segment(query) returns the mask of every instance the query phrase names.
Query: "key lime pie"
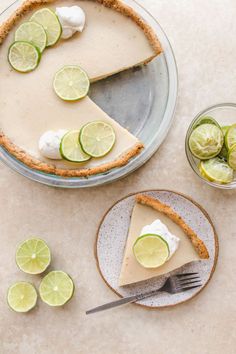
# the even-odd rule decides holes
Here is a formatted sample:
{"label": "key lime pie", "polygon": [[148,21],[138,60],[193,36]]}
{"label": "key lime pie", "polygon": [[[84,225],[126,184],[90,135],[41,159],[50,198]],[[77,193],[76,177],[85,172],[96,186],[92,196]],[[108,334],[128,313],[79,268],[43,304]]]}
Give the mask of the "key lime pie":
{"label": "key lime pie", "polygon": [[209,258],[209,253],[204,243],[198,236],[172,208],[164,204],[158,200],[146,195],[140,194],[136,196],[136,203],[133,210],[123,260],[119,281],[119,285],[123,286],[153,278],[170,272],[186,264],[191,262]]}
{"label": "key lime pie", "polygon": [[30,167],[43,172],[64,176],[72,176],[83,177],[107,171],[115,167],[122,167],[143,148],[143,144],[136,137],[110,117],[89,98],[89,84],[141,64],[146,64],[162,52],[161,46],[152,29],[129,7],[118,0],[27,0],[0,28],[1,98],[0,133],[0,144],[16,158]]}

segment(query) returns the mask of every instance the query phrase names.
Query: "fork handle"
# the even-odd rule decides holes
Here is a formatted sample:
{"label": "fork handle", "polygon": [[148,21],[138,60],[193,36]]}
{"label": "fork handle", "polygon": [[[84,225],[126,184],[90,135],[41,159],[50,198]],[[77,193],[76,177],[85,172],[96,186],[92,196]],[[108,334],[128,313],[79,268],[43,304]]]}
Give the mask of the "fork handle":
{"label": "fork handle", "polygon": [[162,290],[162,288],[154,290],[144,293],[127,297],[111,302],[105,304],[97,307],[86,312],[87,315],[90,314],[106,310],[123,305],[130,303],[131,303],[142,300],[142,299],[150,297],[157,294],[158,292]]}

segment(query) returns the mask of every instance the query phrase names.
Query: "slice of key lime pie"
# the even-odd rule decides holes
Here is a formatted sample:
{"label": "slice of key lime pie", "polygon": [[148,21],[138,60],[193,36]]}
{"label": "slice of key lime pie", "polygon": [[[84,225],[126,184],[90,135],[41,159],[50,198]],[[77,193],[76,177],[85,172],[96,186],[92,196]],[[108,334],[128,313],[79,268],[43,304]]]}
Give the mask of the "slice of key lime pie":
{"label": "slice of key lime pie", "polygon": [[149,196],[140,194],[136,196],[136,203],[133,210],[123,260],[119,281],[119,285],[123,286],[153,278],[170,272],[182,266],[191,262],[209,258],[208,250],[203,242],[185,222],[172,208]]}
{"label": "slice of key lime pie", "polygon": [[15,157],[30,167],[45,172],[65,176],[86,176],[107,171],[115,167],[121,167],[142,150],[143,144],[136,137],[110,117],[89,98],[89,87],[90,83],[112,75],[132,67],[147,63],[161,53],[161,46],[152,29],[129,7],[118,0],[101,0],[97,1],[81,0],[27,0],[0,28],[0,63],[1,87],[0,144]]}

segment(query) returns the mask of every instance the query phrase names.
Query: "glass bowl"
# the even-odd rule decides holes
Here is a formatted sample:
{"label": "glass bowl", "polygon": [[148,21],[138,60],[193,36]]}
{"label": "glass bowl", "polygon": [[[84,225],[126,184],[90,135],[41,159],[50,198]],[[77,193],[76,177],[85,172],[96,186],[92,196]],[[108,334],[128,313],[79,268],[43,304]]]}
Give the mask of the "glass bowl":
{"label": "glass bowl", "polygon": [[198,167],[199,163],[199,159],[195,158],[190,151],[188,142],[192,131],[192,129],[198,119],[203,116],[209,116],[215,119],[219,124],[221,126],[231,125],[236,123],[236,104],[232,103],[220,103],[222,104],[217,104],[206,109],[197,114],[197,115],[193,120],[190,125],[186,134],[185,145],[185,149],[187,158],[190,165],[193,170],[198,176],[200,178],[207,184],[217,188],[224,189],[236,189],[236,172],[234,175],[234,179],[231,183],[225,184],[221,184],[214,182],[209,181],[202,177]]}
{"label": "glass bowl", "polygon": [[[132,69],[113,76],[91,85],[90,98],[119,123],[142,141],[145,145],[145,149],[125,166],[111,170],[105,173],[91,176],[87,178],[79,178],[77,177],[67,178],[41,172],[31,169],[16,159],[0,146],[0,159],[12,169],[30,179],[50,186],[68,188],[82,188],[96,186],[111,182],[120,179],[134,171],[145,163],[156,151],[164,140],[170,128],[174,114],[177,96],[178,84],[177,68],[173,52],[167,37],[161,27],[151,15],[141,6],[133,0],[122,0],[128,5],[134,9],[154,30],[162,45],[164,52],[147,65]],[[7,18],[6,11],[0,18],[0,22]]]}

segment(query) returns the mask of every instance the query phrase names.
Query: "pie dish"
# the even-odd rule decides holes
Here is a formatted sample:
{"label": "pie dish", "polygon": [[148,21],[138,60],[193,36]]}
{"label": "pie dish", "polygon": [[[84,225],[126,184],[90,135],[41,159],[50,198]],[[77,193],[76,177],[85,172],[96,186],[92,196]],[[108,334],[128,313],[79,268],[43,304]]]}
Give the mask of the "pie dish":
{"label": "pie dish", "polygon": [[[185,221],[169,206],[154,198],[143,194],[138,194],[136,197],[136,202],[133,209],[123,260],[119,281],[119,285],[123,286],[141,281],[147,280],[173,271],[191,262],[209,258],[209,254],[204,243]],[[155,221],[157,219],[159,220],[168,227],[172,234],[176,235],[180,240],[180,245],[173,257],[160,267],[149,269],[142,267],[135,258],[133,252],[133,245],[143,227]]]}
{"label": "pie dish", "polygon": [[[124,297],[147,291],[156,289],[162,285],[167,276],[184,273],[198,272],[201,279],[202,287],[173,295],[163,293],[137,302],[137,304],[147,307],[157,308],[176,305],[190,299],[200,292],[206,285],[209,281],[215,269],[218,256],[218,238],[210,218],[202,207],[190,198],[181,194],[172,191],[162,190],[152,190],[130,195],[115,203],[107,212],[102,220],[98,230],[95,246],[95,255],[97,262],[98,269],[105,283],[117,294]],[[146,198],[158,204],[158,210],[160,204],[168,207],[167,212],[172,211],[177,215],[181,217],[181,223],[184,222],[204,244],[197,242],[200,247],[195,249],[189,238],[186,234],[182,234],[182,228],[169,220],[168,227],[175,227],[174,232],[177,230],[177,236],[181,238],[179,247],[173,257],[166,263],[174,261],[174,257],[178,257],[178,252],[183,255],[181,248],[187,246],[190,251],[190,258],[193,256],[196,260],[186,264],[174,270],[169,269],[167,273],[150,278],[142,281],[132,282],[125,286],[120,286],[120,277],[127,241],[127,237],[132,226],[132,216],[134,209],[137,204],[141,207],[138,211],[145,209],[145,217],[140,223],[140,216],[138,221],[139,225],[138,228],[143,227],[143,223],[150,223],[156,216],[157,210],[149,206],[143,204],[137,203],[136,198],[140,193]],[[200,259],[200,256],[209,257],[209,258]],[[187,241],[181,246],[183,240]],[[162,222],[167,222],[164,217]]]}
{"label": "pie dish", "polygon": [[[108,171],[113,168],[123,166],[143,148],[143,144],[133,135],[111,118],[88,97],[77,103],[70,104],[58,100],[51,88],[51,83],[54,73],[69,61],[73,64],[75,60],[88,74],[91,81],[96,81],[132,67],[147,63],[162,52],[161,46],[151,27],[147,24],[129,7],[117,0],[91,1],[86,0],[80,1],[28,0],[1,26],[0,31],[1,50],[0,55],[0,60],[3,64],[2,75],[5,93],[12,92],[3,96],[3,103],[1,119],[0,143],[9,153],[29,167],[42,172],[68,177],[84,177]],[[87,17],[87,25],[83,33],[67,41],[62,41],[52,49],[48,50],[39,67],[32,73],[24,75],[12,71],[7,62],[7,51],[12,40],[15,26],[26,20],[36,8],[48,6],[76,5],[83,7]],[[83,166],[62,160],[53,162],[39,155],[37,145],[40,134],[49,129],[74,129],[78,123],[82,125],[94,119],[101,120],[111,123],[117,132],[117,142],[111,153],[102,159],[94,160]],[[16,98],[12,105],[12,97]]]}

